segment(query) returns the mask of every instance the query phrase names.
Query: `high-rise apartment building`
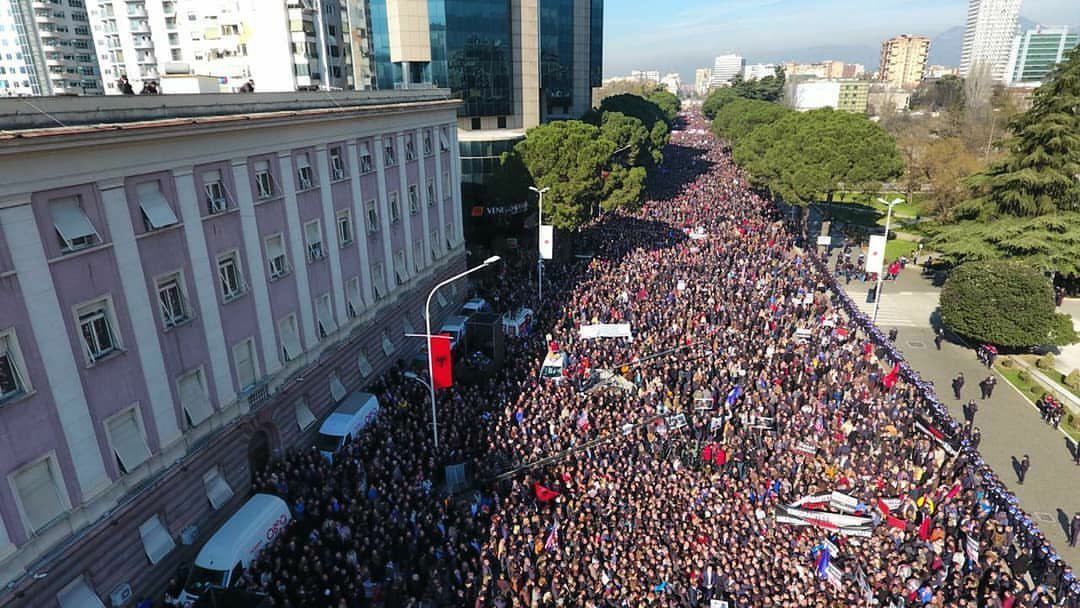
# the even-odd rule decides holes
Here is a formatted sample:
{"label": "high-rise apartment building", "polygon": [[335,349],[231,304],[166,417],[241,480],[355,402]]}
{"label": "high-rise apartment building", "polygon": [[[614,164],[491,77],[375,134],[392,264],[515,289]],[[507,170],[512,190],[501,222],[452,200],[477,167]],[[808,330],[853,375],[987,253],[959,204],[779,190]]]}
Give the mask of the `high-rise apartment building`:
{"label": "high-rise apartment building", "polygon": [[[222,91],[235,91],[252,78],[258,91],[290,91],[308,89],[342,90],[355,88],[358,80],[353,68],[351,11],[362,12],[363,3],[344,0],[123,0],[85,0],[94,26],[94,36],[105,79],[106,93],[121,94],[117,81],[125,75],[138,93],[147,82],[158,81],[167,74],[194,74],[219,78]],[[357,20],[362,21],[366,16],[358,14]]]}
{"label": "high-rise apartment building", "polygon": [[52,95],[57,94],[96,95],[103,93],[101,73],[96,59],[89,15],[82,0],[8,0],[0,6],[0,96]]}
{"label": "high-rise apartment building", "polygon": [[697,95],[705,95],[709,92],[711,77],[711,68],[698,68],[695,72],[695,91]]}
{"label": "high-rise apartment building", "polygon": [[918,85],[924,77],[930,45],[930,38],[923,36],[911,36],[906,34],[886,40],[882,43],[881,58],[879,73],[879,80],[901,87],[913,87]]}
{"label": "high-rise apartment building", "polygon": [[667,73],[660,81],[660,85],[664,87],[669,92],[674,95],[678,95],[682,85],[680,75],[677,73]]}
{"label": "high-rise apartment building", "polygon": [[982,64],[987,66],[994,81],[1003,81],[1015,35],[1017,34],[1019,14],[1022,0],[969,0],[968,13],[960,63],[960,76],[966,78],[977,64]]}
{"label": "high-rise apartment building", "polygon": [[1056,65],[1064,60],[1067,53],[1080,44],[1080,34],[1065,27],[1040,27],[1015,37],[1011,51],[1005,77],[1006,84],[1021,86],[1039,86]]}
{"label": "high-rise apartment building", "polygon": [[[136,96],[119,105],[69,96],[34,100],[41,113],[27,112],[23,101],[0,99],[0,176],[0,426],[4,432],[0,493],[0,608],[133,606],[140,597],[155,597],[209,536],[251,493],[253,475],[275,454],[313,443],[321,420],[353,391],[361,390],[422,344],[405,335],[424,325],[424,303],[433,285],[465,269],[456,129],[457,102],[440,90],[275,96],[222,94],[170,96],[164,111],[160,98]],[[450,286],[430,303],[436,324],[456,309],[466,291]]]}
{"label": "high-rise apartment building", "polygon": [[728,85],[737,75],[742,73],[745,63],[745,59],[739,55],[733,54],[718,55],[714,61],[714,65],[711,74],[710,87],[715,88]]}

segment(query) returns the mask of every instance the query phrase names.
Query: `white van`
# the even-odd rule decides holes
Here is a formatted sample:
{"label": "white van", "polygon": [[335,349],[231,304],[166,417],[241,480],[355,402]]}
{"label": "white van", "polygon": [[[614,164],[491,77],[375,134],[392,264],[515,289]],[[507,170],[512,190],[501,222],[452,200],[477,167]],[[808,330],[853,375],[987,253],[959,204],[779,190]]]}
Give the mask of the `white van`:
{"label": "white van", "polygon": [[334,454],[347,443],[357,437],[360,431],[373,421],[379,410],[379,402],[375,395],[363,392],[352,392],[342,402],[326,419],[320,427],[316,441],[316,445],[322,455],[332,461]]}
{"label": "white van", "polygon": [[238,582],[243,573],[264,548],[273,542],[292,519],[288,506],[282,498],[268,494],[256,494],[245,503],[203,546],[197,556],[180,597],[182,606],[193,606],[200,596],[213,587],[226,589]]}
{"label": "white van", "polygon": [[466,316],[470,316],[482,312],[492,312],[492,307],[484,298],[474,298],[465,302],[461,309],[459,314]]}
{"label": "white van", "polygon": [[466,335],[467,316],[451,316],[446,319],[439,331],[440,334],[449,334],[451,337],[451,349],[456,351]]}

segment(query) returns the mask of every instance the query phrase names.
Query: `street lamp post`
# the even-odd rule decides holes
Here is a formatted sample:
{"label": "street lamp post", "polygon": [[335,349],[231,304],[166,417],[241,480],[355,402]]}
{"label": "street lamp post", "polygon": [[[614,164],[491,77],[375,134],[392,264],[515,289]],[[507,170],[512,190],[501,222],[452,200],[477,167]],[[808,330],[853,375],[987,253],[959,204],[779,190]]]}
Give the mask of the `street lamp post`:
{"label": "street lamp post", "polygon": [[[880,303],[881,292],[883,283],[883,278],[885,270],[884,261],[884,249],[882,252],[882,267],[878,273],[877,282],[875,291],[874,306],[872,317],[872,322],[876,324]],[[892,210],[894,206],[903,202],[903,199],[897,198],[890,202],[886,201],[881,198],[876,199],[887,206],[887,215],[885,227],[885,243],[887,248],[888,235],[890,227]]]}
{"label": "street lamp post", "polygon": [[543,289],[542,282],[543,260],[541,248],[542,234],[542,217],[543,197],[544,193],[551,189],[547,187],[540,189],[530,185],[529,189],[539,194],[538,213],[538,303],[542,301]]}
{"label": "street lamp post", "polygon": [[438,450],[439,444],[439,439],[437,423],[436,400],[433,361],[433,350],[431,346],[432,334],[430,310],[431,301],[438,289],[470,274],[498,262],[501,258],[497,255],[488,258],[480,265],[467,270],[441,282],[433,287],[426,301],[425,308],[425,314],[427,349],[429,368],[429,381],[428,386],[430,394],[432,413],[433,433],[435,449]]}

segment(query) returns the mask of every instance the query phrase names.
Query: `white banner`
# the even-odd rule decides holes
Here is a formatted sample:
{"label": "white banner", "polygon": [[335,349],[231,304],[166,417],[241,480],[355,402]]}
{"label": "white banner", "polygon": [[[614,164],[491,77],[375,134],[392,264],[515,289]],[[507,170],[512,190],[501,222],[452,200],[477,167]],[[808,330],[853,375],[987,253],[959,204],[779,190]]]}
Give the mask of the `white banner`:
{"label": "white banner", "polygon": [[881,273],[883,268],[886,243],[886,238],[882,235],[870,235],[865,270],[869,273]]}
{"label": "white banner", "polygon": [[548,260],[553,259],[553,245],[554,235],[553,226],[549,225],[541,225],[539,228],[539,249],[541,257]]}
{"label": "white banner", "polygon": [[631,327],[629,323],[622,323],[620,324],[609,324],[583,325],[580,330],[580,337],[583,339],[606,338],[627,338],[632,339]]}

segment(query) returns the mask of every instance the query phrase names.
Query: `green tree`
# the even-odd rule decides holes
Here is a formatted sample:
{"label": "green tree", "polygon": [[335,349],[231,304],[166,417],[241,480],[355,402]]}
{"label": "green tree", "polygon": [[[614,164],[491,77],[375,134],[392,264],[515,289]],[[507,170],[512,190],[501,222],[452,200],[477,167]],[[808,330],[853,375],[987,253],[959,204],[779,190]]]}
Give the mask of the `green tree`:
{"label": "green tree", "polygon": [[911,97],[910,106],[912,110],[924,110],[933,112],[959,110],[965,105],[964,88],[964,81],[955,75],[948,75],[938,79],[929,79],[922,82]]}
{"label": "green tree", "polygon": [[603,113],[617,112],[637,119],[642,122],[649,133],[652,150],[656,164],[662,163],[662,150],[669,140],[669,125],[664,111],[655,103],[637,95],[623,94],[605,98],[599,108],[591,114],[586,120],[598,126],[602,124]]}
{"label": "green tree", "polygon": [[624,141],[643,141],[644,127],[636,119],[619,115],[608,117],[606,134],[600,127],[581,121],[555,121],[529,130],[524,141],[518,143],[512,152],[503,156],[503,166],[512,166],[517,161],[511,157],[517,155],[537,188],[551,188],[544,196],[543,218],[560,230],[575,231],[599,209],[607,211],[620,207],[636,207],[640,202],[646,175],[645,167],[626,165],[622,153],[616,154],[617,145],[609,136]]}
{"label": "green tree", "polygon": [[646,99],[655,104],[662,110],[669,125],[673,123],[681,108],[681,103],[678,97],[666,90],[661,90],[648,95]]}
{"label": "green tree", "polygon": [[928,227],[927,248],[940,253],[939,259],[952,267],[970,261],[1005,259],[1021,261],[1047,272],[1056,272],[1066,277],[1079,277],[1080,271],[1080,212],[1066,212],[1033,217],[1004,216],[988,220],[981,218]]}
{"label": "green tree", "polygon": [[601,136],[610,141],[614,144],[620,158],[626,164],[634,166],[649,166],[659,163],[662,159],[661,151],[653,147],[651,136],[643,123],[639,119],[617,112],[604,112],[601,119]]}
{"label": "green tree", "polygon": [[885,131],[862,115],[824,109],[802,113],[790,111],[777,120],[754,129],[736,143],[733,156],[751,175],[755,185],[766,188],[790,204],[805,206],[825,192],[829,201],[842,183],[846,189],[876,189],[882,182],[900,176],[903,166],[894,141]]}
{"label": "green tree", "polygon": [[708,120],[713,120],[722,107],[740,97],[736,91],[731,88],[726,87],[716,89],[710,92],[702,104],[702,113]]}
{"label": "green tree", "polygon": [[1051,344],[1067,344],[1076,341],[1075,333],[1065,327],[1055,310],[1052,283],[1043,273],[1029,265],[1014,261],[995,260],[962,264],[953,270],[943,289],[940,300],[942,320],[947,326],[960,335],[982,342],[1008,347],[1018,348]]}
{"label": "green tree", "polygon": [[972,180],[982,196],[977,201],[983,210],[992,214],[1004,214],[1020,216],[1034,216],[1063,211],[1080,211],[1080,137],[1080,46],[1070,52],[1068,60],[1058,66],[1045,84],[1036,91],[1031,109],[1015,117],[1009,126],[1015,137],[1008,145],[1010,152],[1009,156]]}
{"label": "green tree", "polygon": [[720,138],[734,144],[758,127],[772,123],[793,111],[778,104],[750,99],[736,99],[722,107],[717,113],[711,124],[712,131]]}
{"label": "green tree", "polygon": [[782,67],[777,67],[773,75],[753,80],[743,80],[741,74],[736,76],[731,87],[739,97],[770,102],[778,102],[782,99],[787,75]]}

